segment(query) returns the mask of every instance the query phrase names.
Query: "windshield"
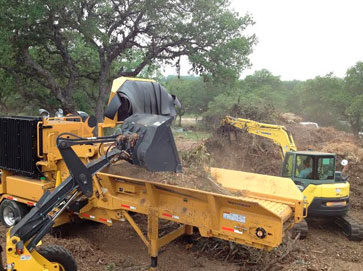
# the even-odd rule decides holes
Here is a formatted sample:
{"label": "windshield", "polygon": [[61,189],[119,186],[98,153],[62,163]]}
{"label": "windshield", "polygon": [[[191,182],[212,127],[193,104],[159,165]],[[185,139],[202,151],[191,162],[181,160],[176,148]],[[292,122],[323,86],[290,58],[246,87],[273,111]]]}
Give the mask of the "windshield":
{"label": "windshield", "polygon": [[295,177],[301,178],[304,179],[312,179],[312,168],[313,164],[312,157],[305,155],[297,155],[296,160]]}
{"label": "windshield", "polygon": [[318,166],[317,170],[318,174],[318,179],[321,180],[330,180],[334,179],[335,167],[335,158],[333,157],[320,157],[322,158],[318,158]]}
{"label": "windshield", "polygon": [[113,135],[120,134],[121,131],[120,130],[122,126],[122,124],[117,124],[116,126],[111,128],[111,127],[104,128],[104,136],[109,136]]}
{"label": "windshield", "polygon": [[293,155],[291,153],[287,153],[285,158],[285,162],[282,171],[282,177],[290,177],[290,179],[292,175],[293,161]]}

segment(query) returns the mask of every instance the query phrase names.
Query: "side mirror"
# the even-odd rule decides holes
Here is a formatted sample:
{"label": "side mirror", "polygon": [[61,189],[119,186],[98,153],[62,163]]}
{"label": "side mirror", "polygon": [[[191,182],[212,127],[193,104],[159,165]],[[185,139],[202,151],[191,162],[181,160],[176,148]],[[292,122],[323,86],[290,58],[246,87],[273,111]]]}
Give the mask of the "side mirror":
{"label": "side mirror", "polygon": [[63,109],[59,108],[56,113],[56,117],[63,117],[64,116],[64,112]]}
{"label": "side mirror", "polygon": [[343,166],[347,166],[348,164],[348,160],[344,159],[341,161],[341,165]]}
{"label": "side mirror", "polygon": [[39,114],[43,119],[51,117],[50,116],[50,114],[47,110],[43,109],[39,109]]}

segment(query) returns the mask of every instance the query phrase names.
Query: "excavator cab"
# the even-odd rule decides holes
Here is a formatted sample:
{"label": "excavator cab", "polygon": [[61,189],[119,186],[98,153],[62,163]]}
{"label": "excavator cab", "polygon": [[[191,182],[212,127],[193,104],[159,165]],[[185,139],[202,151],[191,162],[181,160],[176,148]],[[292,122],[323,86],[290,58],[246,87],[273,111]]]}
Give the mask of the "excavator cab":
{"label": "excavator cab", "polygon": [[292,178],[297,185],[302,185],[305,189],[308,184],[312,183],[316,184],[333,183],[335,182],[335,164],[336,158],[335,154],[317,152],[303,151],[301,152],[287,152],[284,161],[281,175],[284,177],[288,177]]}
{"label": "excavator cab", "polygon": [[308,215],[331,216],[341,216],[346,214],[348,210],[349,200],[349,184],[346,179],[342,178],[340,172],[335,170],[336,166],[336,155],[331,153],[316,152],[308,151],[300,151],[298,152],[287,152],[284,161],[281,172],[281,176],[291,178],[304,194],[307,201],[309,202]]}

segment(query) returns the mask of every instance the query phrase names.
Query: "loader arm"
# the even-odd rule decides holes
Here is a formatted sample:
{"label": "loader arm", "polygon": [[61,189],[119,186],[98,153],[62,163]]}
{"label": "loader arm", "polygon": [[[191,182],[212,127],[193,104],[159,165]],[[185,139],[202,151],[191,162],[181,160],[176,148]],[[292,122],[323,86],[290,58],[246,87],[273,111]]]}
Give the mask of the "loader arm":
{"label": "loader arm", "polygon": [[[21,257],[23,253],[33,253],[34,249],[41,240],[51,229],[56,219],[74,201],[82,196],[89,198],[93,196],[93,175],[98,172],[111,163],[118,160],[125,160],[131,163],[145,168],[151,171],[180,171],[181,167],[178,155],[173,149],[176,149],[174,140],[171,136],[170,124],[173,118],[169,117],[146,114],[137,114],[126,119],[119,135],[104,137],[82,138],[70,133],[65,133],[58,136],[57,141],[57,146],[69,170],[70,176],[64,181],[52,192],[47,191],[37,203],[35,207],[16,225],[8,231],[7,242],[7,259],[17,259],[12,264],[22,266]],[[77,155],[71,146],[82,145],[102,144],[103,143],[111,143],[105,155],[104,156],[85,165]],[[155,158],[155,148],[159,150],[159,155]],[[34,266],[32,270],[38,270]],[[26,271],[31,269],[27,266]],[[39,262],[35,265],[42,265]],[[19,269],[9,269],[12,270],[21,270]]]}
{"label": "loader arm", "polygon": [[77,197],[84,195],[90,197],[92,189],[92,176],[110,163],[115,156],[120,156],[122,152],[127,150],[115,148],[105,156],[86,165],[85,166],[73,150],[71,146],[75,145],[112,142],[116,142],[116,137],[89,139],[78,139],[78,140],[62,138],[57,139],[60,151],[66,162],[70,172],[70,176],[52,192],[47,191],[38,202],[36,206],[16,225],[10,231],[10,238],[15,236],[19,238],[18,247],[20,252],[24,246],[31,252],[39,242],[43,238],[45,234],[49,232],[54,224],[55,220],[73,201]]}
{"label": "loader arm", "polygon": [[234,129],[240,130],[263,137],[267,138],[272,139],[274,143],[280,146],[282,158],[286,157],[285,156],[286,152],[291,151],[297,151],[297,149],[292,136],[284,126],[267,124],[241,118],[235,118],[230,116],[226,116],[221,122],[221,126],[230,133]]}

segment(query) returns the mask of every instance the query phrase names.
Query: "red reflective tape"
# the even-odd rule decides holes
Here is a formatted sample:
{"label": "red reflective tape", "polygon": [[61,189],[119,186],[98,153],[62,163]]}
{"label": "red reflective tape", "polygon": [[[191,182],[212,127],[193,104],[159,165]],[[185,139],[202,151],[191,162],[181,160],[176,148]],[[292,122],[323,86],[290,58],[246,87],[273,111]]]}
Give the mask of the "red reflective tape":
{"label": "red reflective tape", "polygon": [[234,232],[234,229],[232,228],[230,228],[222,226],[222,230],[231,231],[229,232]]}
{"label": "red reflective tape", "polygon": [[32,206],[36,205],[32,202],[27,202],[28,205]]}
{"label": "red reflective tape", "polygon": [[98,219],[102,222],[107,222],[107,219],[103,218],[100,218]]}
{"label": "red reflective tape", "polygon": [[123,204],[120,206],[128,209],[135,210],[136,210],[136,207],[128,205]]}
{"label": "red reflective tape", "polygon": [[88,214],[83,213],[82,216],[90,218],[91,216]]}
{"label": "red reflective tape", "polygon": [[172,218],[172,215],[171,214],[163,213],[162,212],[162,216],[164,216]]}
{"label": "red reflective tape", "polygon": [[15,199],[13,197],[9,196],[7,196],[7,199],[11,200]]}

